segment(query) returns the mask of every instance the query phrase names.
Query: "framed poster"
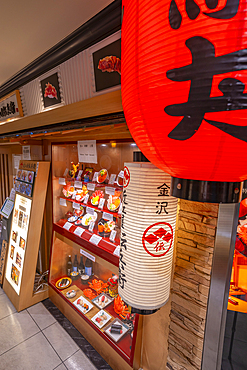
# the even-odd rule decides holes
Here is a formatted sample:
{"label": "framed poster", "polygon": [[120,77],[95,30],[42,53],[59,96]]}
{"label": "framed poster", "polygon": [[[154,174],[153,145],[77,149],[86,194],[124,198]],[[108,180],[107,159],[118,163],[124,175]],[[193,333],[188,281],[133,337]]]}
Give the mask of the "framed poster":
{"label": "framed poster", "polygon": [[41,80],[40,81],[41,88],[42,92],[42,97],[44,110],[45,109],[62,103],[58,73],[59,72],[56,72],[52,74],[48,76],[47,76]]}

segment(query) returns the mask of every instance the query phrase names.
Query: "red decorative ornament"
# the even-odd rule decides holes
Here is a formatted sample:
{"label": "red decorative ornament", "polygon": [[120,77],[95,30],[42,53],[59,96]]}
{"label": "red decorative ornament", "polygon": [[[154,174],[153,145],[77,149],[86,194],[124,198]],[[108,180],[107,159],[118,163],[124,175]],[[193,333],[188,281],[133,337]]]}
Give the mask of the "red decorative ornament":
{"label": "red decorative ornament", "polygon": [[122,98],[125,117],[131,133],[141,151],[154,165],[175,177],[194,180],[235,182],[247,179],[247,41],[246,26],[247,12],[246,1],[240,0],[165,0],[123,0],[122,45]]}

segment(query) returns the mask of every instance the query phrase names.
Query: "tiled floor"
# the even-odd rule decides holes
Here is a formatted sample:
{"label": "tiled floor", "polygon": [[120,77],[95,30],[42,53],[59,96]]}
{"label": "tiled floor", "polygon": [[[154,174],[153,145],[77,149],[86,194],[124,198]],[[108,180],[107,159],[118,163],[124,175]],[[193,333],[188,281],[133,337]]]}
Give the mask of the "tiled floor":
{"label": "tiled floor", "polygon": [[0,287],[0,370],[66,370],[111,370],[110,366],[106,363],[87,341],[81,335],[49,300],[45,301],[18,313],[2,289]]}

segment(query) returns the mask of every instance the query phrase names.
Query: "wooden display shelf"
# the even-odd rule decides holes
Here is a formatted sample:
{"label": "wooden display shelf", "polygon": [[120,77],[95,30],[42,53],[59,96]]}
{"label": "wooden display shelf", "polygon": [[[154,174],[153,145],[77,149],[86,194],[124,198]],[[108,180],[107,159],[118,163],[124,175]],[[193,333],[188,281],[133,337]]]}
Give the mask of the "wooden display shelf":
{"label": "wooden display shelf", "polygon": [[81,237],[74,234],[75,230],[78,226],[72,224],[70,230],[63,229],[63,227],[68,220],[62,219],[53,225],[54,231],[55,231],[69,239],[74,242],[80,245],[88,250],[118,267],[119,265],[119,257],[113,254],[120,241],[117,241],[118,244],[114,244],[108,240],[104,238],[101,239],[98,245],[93,244],[89,240],[93,234],[87,230],[84,231]]}

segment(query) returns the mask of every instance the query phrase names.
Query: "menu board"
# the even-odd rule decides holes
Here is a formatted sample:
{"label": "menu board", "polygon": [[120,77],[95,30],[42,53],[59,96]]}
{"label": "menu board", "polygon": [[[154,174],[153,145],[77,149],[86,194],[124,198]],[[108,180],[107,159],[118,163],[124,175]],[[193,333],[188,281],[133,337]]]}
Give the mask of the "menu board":
{"label": "menu board", "polygon": [[26,248],[28,231],[30,216],[32,200],[20,194],[16,194],[11,228],[9,244],[7,260],[6,278],[19,296],[23,268]]}

